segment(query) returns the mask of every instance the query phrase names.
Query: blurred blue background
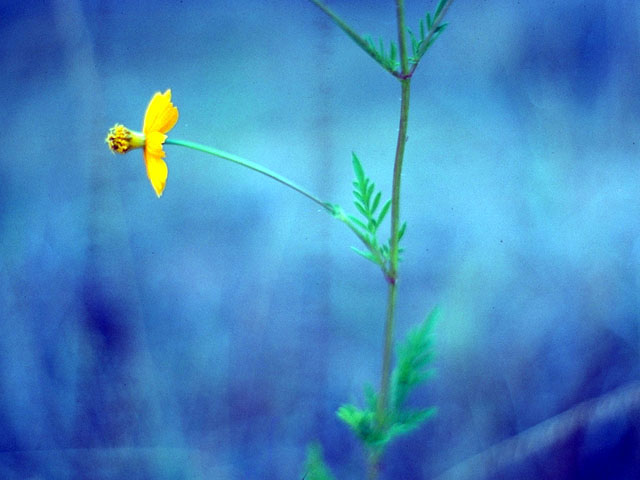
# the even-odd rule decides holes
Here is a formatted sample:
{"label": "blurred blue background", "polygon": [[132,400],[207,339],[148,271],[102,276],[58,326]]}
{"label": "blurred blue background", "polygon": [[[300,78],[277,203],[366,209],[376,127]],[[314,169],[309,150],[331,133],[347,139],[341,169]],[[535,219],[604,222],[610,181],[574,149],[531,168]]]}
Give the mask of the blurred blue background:
{"label": "blurred blue background", "polygon": [[[170,87],[181,117],[171,136],[207,144],[264,164],[334,203],[351,204],[351,151],[355,151],[378,186],[389,196],[400,96],[398,81],[383,71],[309,2],[252,0],[237,2],[4,1],[0,9],[0,74],[3,89],[0,167],[0,478],[301,479],[307,444],[318,440],[337,479],[363,479],[365,459],[361,447],[334,413],[343,402],[363,402],[363,385],[378,384],[386,287],[376,267],[350,252],[357,241],[347,229],[303,197],[255,173],[185,148],[166,146],[170,174],[163,198],[157,199],[147,179],[140,152],[114,157],[103,142],[108,128],[117,122],[139,129],[151,94]],[[398,302],[398,339],[438,304],[442,314],[435,331],[437,375],[411,398],[416,406],[438,405],[438,417],[391,447],[383,465],[384,479],[640,478],[639,312],[640,250],[640,3],[633,1],[495,2],[455,2],[448,13],[449,27],[424,58],[414,78],[401,214],[408,223]],[[331,0],[329,4],[359,32],[395,39],[394,2]],[[610,394],[609,408],[575,410],[523,445],[507,443],[541,422]],[[407,22],[412,27],[436,3],[407,0]],[[485,454],[492,445],[502,456]]]}

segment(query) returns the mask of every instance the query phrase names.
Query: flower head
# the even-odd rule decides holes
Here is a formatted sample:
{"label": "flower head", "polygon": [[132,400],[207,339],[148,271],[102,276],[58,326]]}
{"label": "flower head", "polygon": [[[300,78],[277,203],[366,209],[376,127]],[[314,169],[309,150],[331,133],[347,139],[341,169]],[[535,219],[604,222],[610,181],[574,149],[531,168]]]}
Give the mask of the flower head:
{"label": "flower head", "polygon": [[136,148],[143,148],[143,155],[148,177],[158,197],[162,196],[168,174],[168,169],[164,159],[165,155],[163,145],[167,137],[166,133],[175,125],[178,119],[178,111],[171,101],[171,90],[167,89],[164,93],[157,92],[150,101],[145,114],[142,132],[132,131],[122,125],[118,124],[111,128],[107,136],[106,141],[113,152],[122,154]]}

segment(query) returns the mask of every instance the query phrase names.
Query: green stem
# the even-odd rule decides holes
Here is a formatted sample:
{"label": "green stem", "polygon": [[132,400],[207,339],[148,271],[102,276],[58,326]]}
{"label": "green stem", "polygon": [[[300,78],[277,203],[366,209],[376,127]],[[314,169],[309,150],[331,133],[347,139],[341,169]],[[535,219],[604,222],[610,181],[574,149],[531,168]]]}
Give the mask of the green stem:
{"label": "green stem", "polygon": [[405,78],[401,78],[401,99],[400,118],[394,165],[391,206],[390,262],[388,276],[388,295],[386,316],[384,330],[383,359],[381,377],[380,394],[377,409],[378,422],[383,428],[387,420],[386,415],[388,409],[390,392],[391,368],[393,348],[393,336],[397,288],[399,253],[399,244],[398,234],[400,226],[400,198],[402,169],[407,135],[410,93],[410,76],[405,76],[408,72],[408,62],[405,38],[404,11],[404,0],[396,0],[397,21],[399,40],[399,49],[402,73]]}
{"label": "green stem", "polygon": [[380,65],[391,74],[395,75],[397,73],[392,69],[383,64],[373,48],[368,43],[365,39],[356,32],[344,21],[341,18],[322,2],[318,0],[309,0],[330,17],[333,22],[341,29],[359,46]]}
{"label": "green stem", "polygon": [[323,201],[308,191],[282,176],[258,164],[237,156],[217,149],[193,142],[177,139],[167,138],[164,143],[167,144],[181,146],[209,154],[217,157],[240,165],[260,173],[275,180],[305,196],[333,214],[335,208],[329,203]]}
{"label": "green stem", "polygon": [[400,62],[401,72],[404,76],[408,74],[408,58],[406,44],[406,37],[405,30],[406,32],[404,13],[404,0],[396,0],[396,11],[398,35],[398,41],[400,57]]}
{"label": "green stem", "polygon": [[380,465],[379,466],[380,461],[380,457],[379,452],[375,452],[370,454],[369,461],[367,476],[368,480],[376,480],[378,476]]}

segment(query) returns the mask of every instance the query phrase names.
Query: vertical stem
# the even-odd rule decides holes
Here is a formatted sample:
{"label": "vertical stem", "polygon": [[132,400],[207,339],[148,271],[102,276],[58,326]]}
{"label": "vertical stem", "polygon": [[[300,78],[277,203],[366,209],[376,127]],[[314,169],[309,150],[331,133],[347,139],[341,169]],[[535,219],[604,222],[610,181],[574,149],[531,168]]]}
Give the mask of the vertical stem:
{"label": "vertical stem", "polygon": [[368,480],[376,480],[378,476],[380,455],[378,452],[371,452],[369,458],[369,463],[368,467],[367,476]]}
{"label": "vertical stem", "polygon": [[406,139],[410,94],[410,78],[401,79],[402,90],[400,122],[393,177],[391,214],[390,261],[388,279],[388,293],[387,308],[384,332],[384,345],[380,392],[378,407],[378,423],[383,424],[385,420],[384,416],[388,406],[389,398],[391,366],[393,347],[393,335],[398,273],[398,233],[400,226],[400,193],[402,170]]}
{"label": "vertical stem", "polygon": [[390,261],[388,279],[388,294],[386,316],[384,330],[384,341],[380,393],[377,409],[377,422],[383,429],[387,421],[386,414],[389,404],[394,323],[397,292],[398,264],[398,234],[400,226],[400,198],[402,170],[407,134],[410,94],[410,79],[406,46],[404,12],[404,0],[396,0],[396,5],[399,49],[402,75],[400,79],[401,85],[401,102],[399,126],[394,165],[393,178],[391,212]]}
{"label": "vertical stem", "polygon": [[406,40],[404,12],[404,0],[396,0],[396,14],[397,20],[398,40],[400,59],[400,65],[402,74],[406,76],[409,72],[407,51],[406,44]]}

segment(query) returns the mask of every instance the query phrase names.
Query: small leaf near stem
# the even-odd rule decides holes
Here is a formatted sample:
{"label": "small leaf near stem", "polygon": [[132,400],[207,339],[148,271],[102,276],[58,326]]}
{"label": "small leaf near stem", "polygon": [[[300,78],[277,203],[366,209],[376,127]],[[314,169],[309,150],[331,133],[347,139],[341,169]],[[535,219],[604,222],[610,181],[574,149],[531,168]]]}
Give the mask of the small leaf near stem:
{"label": "small leaf near stem", "polygon": [[368,251],[364,251],[354,248],[355,252],[381,267],[385,279],[390,279],[390,250],[391,239],[388,244],[381,244],[377,238],[378,230],[391,208],[392,200],[386,201],[378,212],[380,206],[382,202],[382,192],[375,190],[375,185],[366,174],[361,162],[353,152],[352,161],[355,177],[353,194],[354,198],[354,205],[363,218],[359,219],[351,215],[337,216],[348,225],[364,243]]}
{"label": "small leaf near stem", "polygon": [[388,62],[385,61],[384,53],[381,48],[380,53],[376,48],[371,38],[361,36],[354,30],[341,18],[322,2],[318,0],[308,0],[310,1],[319,8],[341,29],[362,49],[388,72],[393,74],[393,69]]}
{"label": "small leaf near stem", "polygon": [[424,21],[420,21],[420,40],[417,45],[414,45],[413,54],[411,61],[411,67],[408,73],[410,77],[414,72],[417,67],[420,60],[439,35],[443,32],[446,27],[442,22],[447,11],[453,2],[453,0],[440,0],[432,17],[428,12],[426,16],[427,30],[425,35]]}

